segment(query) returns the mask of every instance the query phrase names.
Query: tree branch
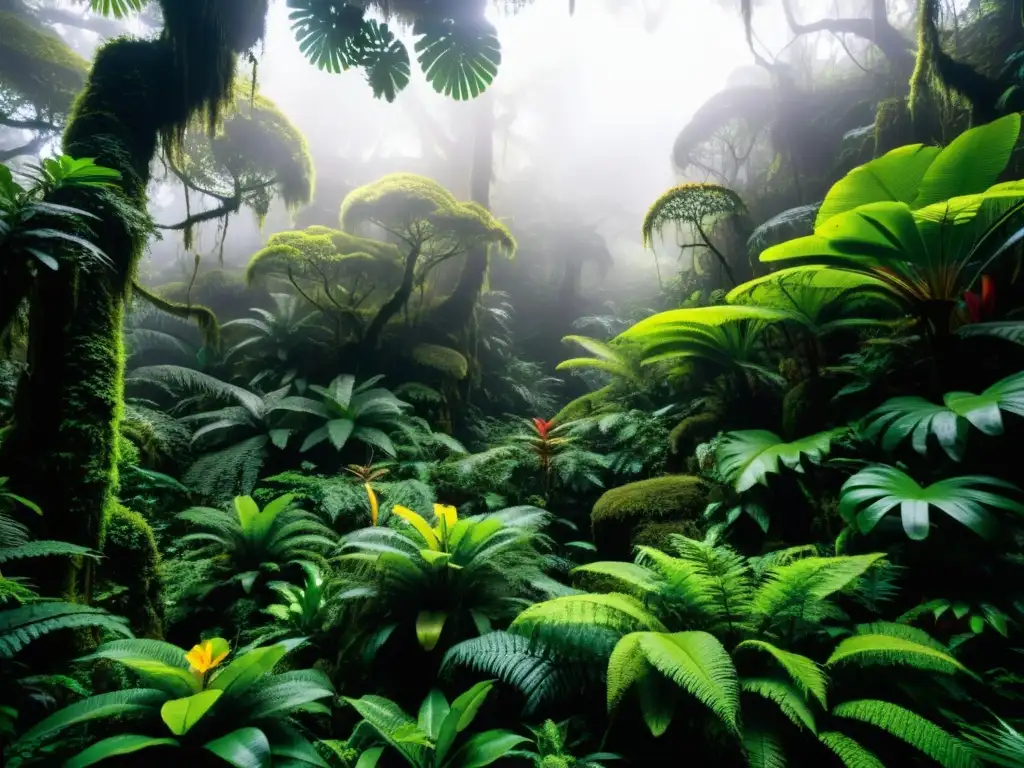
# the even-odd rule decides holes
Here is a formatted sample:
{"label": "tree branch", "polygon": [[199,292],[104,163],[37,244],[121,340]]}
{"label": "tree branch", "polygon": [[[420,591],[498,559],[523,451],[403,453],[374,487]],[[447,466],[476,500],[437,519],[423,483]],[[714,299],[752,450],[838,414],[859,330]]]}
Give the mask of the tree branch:
{"label": "tree branch", "polygon": [[20,120],[4,115],[0,115],[0,125],[21,130],[27,130],[47,132],[56,132],[60,130],[59,126],[44,120]]}
{"label": "tree branch", "polygon": [[264,189],[276,183],[276,179],[265,181],[242,187],[236,178],[234,194],[230,197],[209,193],[194,186],[188,185],[193,189],[200,191],[222,201],[222,205],[216,208],[190,215],[186,219],[171,225],[157,224],[155,226],[160,229],[180,231],[189,229],[197,224],[227,216],[237,212],[247,194]]}
{"label": "tree branch", "polygon": [[885,0],[872,0],[872,18],[827,18],[805,24],[797,21],[791,5],[792,0],[783,0],[782,5],[787,22],[794,35],[800,35],[823,31],[838,34],[851,34],[870,41],[894,64],[900,66],[912,66],[914,58],[911,43],[889,22]]}
{"label": "tree branch", "polygon": [[23,145],[8,149],[0,149],[0,162],[5,163],[15,158],[27,155],[36,155],[39,151],[46,143],[50,137],[45,135],[38,135]]}

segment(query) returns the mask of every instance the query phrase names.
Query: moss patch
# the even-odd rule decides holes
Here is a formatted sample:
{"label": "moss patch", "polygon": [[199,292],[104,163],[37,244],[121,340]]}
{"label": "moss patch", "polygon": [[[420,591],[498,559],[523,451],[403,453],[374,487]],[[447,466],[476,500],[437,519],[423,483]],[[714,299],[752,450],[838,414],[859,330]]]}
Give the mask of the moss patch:
{"label": "moss patch", "polygon": [[142,516],[119,504],[114,504],[106,519],[104,550],[104,558],[100,570],[100,577],[110,584],[126,588],[123,601],[119,601],[118,611],[127,617],[136,636],[148,638],[163,638],[163,610],[161,582],[159,575],[160,556],[152,530]]}
{"label": "moss patch", "polygon": [[463,380],[468,374],[468,362],[462,354],[452,348],[431,344],[417,344],[412,353],[412,357],[418,364],[440,372],[449,378],[456,380]]}
{"label": "moss patch", "polygon": [[632,546],[648,546],[675,554],[670,544],[670,537],[675,534],[697,539],[703,539],[705,533],[697,520],[682,520],[680,521],[648,523],[637,529],[632,540]]}
{"label": "moss patch", "polygon": [[628,558],[634,537],[640,529],[653,523],[692,521],[699,519],[708,502],[709,487],[701,478],[687,475],[671,475],[628,484],[608,491],[599,498],[593,509],[591,517],[594,541],[603,557]]}
{"label": "moss patch", "polygon": [[717,403],[708,408],[684,419],[672,429],[669,436],[671,452],[673,456],[684,459],[692,456],[698,445],[709,440],[722,430],[724,419],[724,409],[717,407]]}

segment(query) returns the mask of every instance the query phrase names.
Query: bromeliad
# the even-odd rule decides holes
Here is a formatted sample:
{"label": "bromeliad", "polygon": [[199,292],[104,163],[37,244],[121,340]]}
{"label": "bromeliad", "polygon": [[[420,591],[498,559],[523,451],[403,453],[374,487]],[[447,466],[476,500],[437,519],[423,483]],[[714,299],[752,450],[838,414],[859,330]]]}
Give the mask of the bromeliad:
{"label": "bromeliad", "polygon": [[[455,527],[458,521],[457,509],[452,505],[434,504],[433,509],[437,525],[432,526],[418,513],[401,505],[394,505],[392,512],[411,524],[422,537],[428,552],[448,553],[449,534]],[[432,557],[425,555],[428,559]]]}

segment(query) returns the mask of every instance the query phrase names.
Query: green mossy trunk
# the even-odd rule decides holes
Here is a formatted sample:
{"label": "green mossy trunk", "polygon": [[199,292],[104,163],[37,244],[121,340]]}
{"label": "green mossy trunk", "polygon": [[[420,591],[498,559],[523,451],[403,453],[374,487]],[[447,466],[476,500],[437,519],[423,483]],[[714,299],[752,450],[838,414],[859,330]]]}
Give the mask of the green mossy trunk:
{"label": "green mossy trunk", "polygon": [[[103,520],[113,504],[117,483],[117,434],[123,408],[124,359],[122,337],[124,302],[143,242],[138,233],[107,201],[90,194],[72,202],[100,216],[93,240],[110,258],[114,267],[70,268],[41,275],[32,303],[28,353],[29,370],[18,392],[15,429],[10,441],[13,482],[44,509],[41,535],[101,549]],[[105,47],[97,57],[88,86],[79,99],[64,140],[64,151],[72,156],[95,158],[97,163],[120,170],[126,203],[143,211],[149,163],[155,153],[159,127],[149,103],[151,86],[141,72],[159,71],[171,63],[166,45],[121,40]],[[61,594],[89,599],[91,584],[91,560],[74,564],[69,572],[50,567],[36,578],[44,594]]]}
{"label": "green mossy trunk", "polygon": [[[104,521],[116,503],[118,426],[122,417],[124,362],[122,328],[125,300],[146,240],[144,217],[149,168],[161,138],[173,142],[196,111],[213,108],[228,95],[234,75],[234,56],[224,42],[225,26],[212,5],[197,9],[193,26],[177,30],[181,38],[176,44],[167,35],[155,40],[117,39],[99,50],[84,92],[78,98],[64,138],[64,152],[75,157],[88,157],[123,174],[118,191],[61,194],[56,201],[75,205],[98,216],[91,239],[111,260],[113,267],[72,268],[69,264],[40,278],[31,302],[28,354],[29,370],[18,391],[13,434],[4,446],[13,486],[44,509],[40,534],[101,550]],[[91,597],[92,561],[83,561],[66,570],[49,566],[33,576],[43,594],[60,594],[86,600]]]}

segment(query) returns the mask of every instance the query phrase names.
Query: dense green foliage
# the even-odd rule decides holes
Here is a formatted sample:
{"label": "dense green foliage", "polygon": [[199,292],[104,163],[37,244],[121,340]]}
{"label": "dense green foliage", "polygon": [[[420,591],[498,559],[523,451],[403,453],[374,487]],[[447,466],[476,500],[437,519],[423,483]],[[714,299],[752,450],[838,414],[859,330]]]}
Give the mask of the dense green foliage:
{"label": "dense green foliage", "polygon": [[[574,221],[535,223],[490,200],[497,126],[491,97],[477,101],[465,179],[442,183],[420,168],[380,170],[339,192],[326,221],[290,223],[218,270],[191,254],[175,282],[146,289],[140,263],[155,227],[191,236],[205,222],[221,221],[216,250],[223,257],[228,219],[247,206],[263,224],[275,199],[293,213],[314,199],[314,159],[300,130],[237,69],[263,38],[268,2],[93,0],[77,20],[117,26],[134,17],[154,35],[111,37],[88,68],[46,25],[46,3],[0,0],[0,126],[44,137],[0,159],[34,154],[57,129],[66,129],[62,152],[23,169],[0,163],[0,760],[10,766],[192,762],[198,765],[459,768],[499,765],[563,768],[674,764],[828,768],[1024,766],[1024,494],[1016,447],[1024,433],[1024,320],[1019,39],[1019,7],[1001,1],[951,11],[955,36],[933,0],[918,4],[916,49],[876,2],[871,17],[819,28],[872,41],[885,69],[804,92],[783,64],[757,58],[773,84],[733,86],[698,109],[673,148],[678,170],[703,168],[704,182],[683,181],[656,198],[636,231],[643,246],[678,235],[679,269],[634,305],[600,305],[582,296],[582,267],[612,260],[601,236]],[[392,102],[410,81],[413,54],[434,91],[461,101],[481,97],[497,75],[502,50],[481,2],[287,2],[300,52],[322,71],[362,70],[376,96]],[[221,204],[168,226],[149,221],[147,190],[160,165],[187,190]],[[543,293],[537,253],[565,270],[556,292]],[[872,125],[846,125],[852,114],[867,103]],[[740,3],[753,49],[753,2]],[[794,35],[810,34],[784,5]],[[410,48],[389,25],[409,27]]]}

